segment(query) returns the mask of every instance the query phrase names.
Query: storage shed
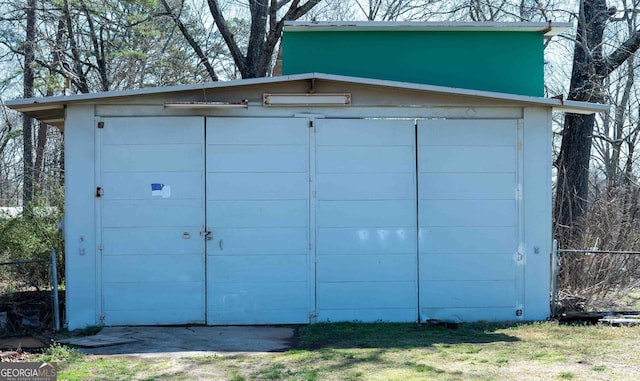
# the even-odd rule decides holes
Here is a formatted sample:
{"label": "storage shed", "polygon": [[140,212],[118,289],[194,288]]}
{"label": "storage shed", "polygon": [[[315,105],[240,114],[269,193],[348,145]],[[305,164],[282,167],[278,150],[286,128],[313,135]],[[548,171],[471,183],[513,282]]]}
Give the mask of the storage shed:
{"label": "storage shed", "polygon": [[[551,240],[551,111],[590,113],[606,110],[606,106],[526,95],[332,74],[304,73],[278,77],[13,101],[8,106],[65,130],[65,214],[67,317],[70,330],[89,325],[226,324],[293,324],[323,321],[423,321],[434,319],[453,321],[544,319],[549,315],[549,275]],[[489,30],[512,30],[513,25],[490,25]],[[533,33],[543,33],[549,26],[543,23]]]}

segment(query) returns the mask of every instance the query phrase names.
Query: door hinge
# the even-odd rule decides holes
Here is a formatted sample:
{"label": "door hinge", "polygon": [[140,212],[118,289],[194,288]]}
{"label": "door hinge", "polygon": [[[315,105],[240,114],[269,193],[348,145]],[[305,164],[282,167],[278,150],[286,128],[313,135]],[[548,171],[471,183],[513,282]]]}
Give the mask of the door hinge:
{"label": "door hinge", "polygon": [[104,250],[104,246],[102,243],[98,245],[98,250],[102,252]]}
{"label": "door hinge", "polygon": [[102,129],[104,128],[104,123],[105,122],[101,121],[97,123],[97,128]]}
{"label": "door hinge", "polygon": [[309,124],[308,126],[309,128],[313,128],[314,126],[314,122],[313,120],[309,120]]}
{"label": "door hinge", "polygon": [[101,187],[97,187],[96,190],[95,197],[99,198],[103,196],[103,189]]}

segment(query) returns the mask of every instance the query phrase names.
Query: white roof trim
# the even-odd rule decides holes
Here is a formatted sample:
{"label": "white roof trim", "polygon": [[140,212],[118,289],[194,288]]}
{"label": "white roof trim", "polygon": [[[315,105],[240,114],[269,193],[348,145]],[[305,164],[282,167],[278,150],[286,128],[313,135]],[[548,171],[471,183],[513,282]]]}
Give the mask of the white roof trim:
{"label": "white roof trim", "polygon": [[537,32],[542,33],[545,37],[549,37],[564,33],[572,30],[572,23],[536,22],[378,22],[374,21],[356,22],[343,21],[329,22],[320,22],[290,21],[285,23],[284,30],[295,32],[326,31],[387,31],[391,30],[400,31],[499,31],[522,32]]}
{"label": "white roof trim", "polygon": [[557,99],[486,91],[465,89],[403,82],[328,74],[318,73],[307,73],[287,76],[268,77],[228,81],[212,82],[197,84],[118,91],[39,98],[20,99],[4,102],[7,106],[13,109],[26,112],[50,109],[58,109],[67,104],[76,103],[87,103],[100,100],[134,96],[164,94],[178,92],[245,86],[315,79],[357,84],[421,91],[439,94],[475,97],[531,105],[551,107],[560,111],[573,113],[586,114],[609,111],[610,106],[601,104]]}

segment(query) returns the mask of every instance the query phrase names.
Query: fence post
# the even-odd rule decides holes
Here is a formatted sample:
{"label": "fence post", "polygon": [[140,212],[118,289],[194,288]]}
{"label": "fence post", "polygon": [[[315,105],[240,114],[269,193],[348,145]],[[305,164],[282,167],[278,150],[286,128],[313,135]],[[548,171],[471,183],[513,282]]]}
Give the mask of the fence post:
{"label": "fence post", "polygon": [[57,269],[57,263],[56,252],[55,248],[52,248],[51,251],[52,290],[53,302],[53,313],[54,331],[59,333],[60,329],[59,304],[58,288]]}
{"label": "fence post", "polygon": [[551,286],[552,290],[551,301],[551,313],[552,317],[556,315],[557,291],[557,283],[558,273],[559,257],[558,242],[555,238],[553,241],[553,245],[551,269]]}

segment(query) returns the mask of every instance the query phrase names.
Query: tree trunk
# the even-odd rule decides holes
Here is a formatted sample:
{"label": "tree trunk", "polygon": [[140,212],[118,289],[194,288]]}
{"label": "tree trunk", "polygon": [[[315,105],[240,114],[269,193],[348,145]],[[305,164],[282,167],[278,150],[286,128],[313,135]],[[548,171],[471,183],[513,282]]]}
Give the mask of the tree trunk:
{"label": "tree trunk", "polygon": [[293,0],[288,10],[280,20],[276,20],[277,11],[291,1],[257,0],[250,2],[251,23],[249,41],[246,54],[242,52],[223,14],[217,0],[207,0],[211,14],[221,34],[242,77],[247,78],[263,77],[268,75],[276,45],[280,38],[285,20],[296,20],[304,15],[320,2],[320,0],[309,0],[300,6],[300,0]]}
{"label": "tree trunk", "polygon": [[[584,115],[567,113],[565,117],[560,153],[556,165],[558,173],[554,210],[555,232],[563,247],[580,236],[579,220],[586,210],[588,198],[588,187],[590,156],[595,115]],[[569,95],[569,99],[573,100],[603,103],[602,85],[606,74],[602,54],[603,34],[606,22],[609,17],[605,0],[583,0],[580,7]]]}
{"label": "tree trunk", "polygon": [[[25,98],[32,98],[34,95],[34,74],[32,66],[35,60],[36,11],[37,0],[28,0],[26,12],[26,36],[24,46],[24,57],[23,92]],[[24,113],[22,118],[23,126],[23,206],[26,206],[33,201],[33,180],[34,176],[32,151],[33,147],[32,140],[32,133],[33,119]]]}

